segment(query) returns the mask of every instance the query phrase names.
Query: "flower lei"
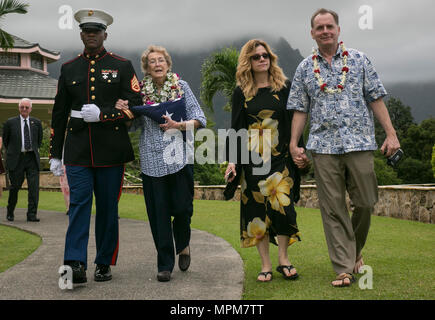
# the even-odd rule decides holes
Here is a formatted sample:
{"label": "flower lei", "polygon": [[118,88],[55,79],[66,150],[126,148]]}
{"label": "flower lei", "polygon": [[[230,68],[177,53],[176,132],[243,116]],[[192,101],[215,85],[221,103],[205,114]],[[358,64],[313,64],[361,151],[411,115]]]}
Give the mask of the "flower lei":
{"label": "flower lei", "polygon": [[178,74],[170,72],[168,72],[164,84],[159,93],[157,88],[152,79],[150,75],[145,76],[143,80],[139,84],[141,88],[141,95],[145,104],[148,105],[174,100],[181,97],[184,92],[182,91],[181,86],[179,82],[180,78]]}
{"label": "flower lei", "polygon": [[342,51],[341,55],[343,59],[343,63],[341,79],[340,83],[334,88],[329,88],[320,75],[320,69],[318,63],[318,55],[317,50],[313,48],[313,54],[312,58],[314,66],[313,69],[314,74],[317,79],[321,91],[328,93],[341,93],[344,87],[346,80],[346,76],[349,71],[347,64],[347,59],[349,54],[344,45],[342,40],[339,44]]}

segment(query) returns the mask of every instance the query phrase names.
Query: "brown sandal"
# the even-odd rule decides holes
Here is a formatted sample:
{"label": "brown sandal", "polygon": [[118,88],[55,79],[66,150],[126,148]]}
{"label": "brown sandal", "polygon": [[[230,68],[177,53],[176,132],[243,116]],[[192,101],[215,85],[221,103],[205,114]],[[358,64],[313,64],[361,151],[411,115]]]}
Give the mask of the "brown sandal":
{"label": "brown sandal", "polygon": [[[334,287],[348,287],[353,283],[355,282],[355,277],[350,273],[340,273],[336,278],[336,280],[341,281],[341,284],[335,285],[332,283],[330,284]],[[351,281],[348,283],[347,283],[343,280],[348,279]]]}

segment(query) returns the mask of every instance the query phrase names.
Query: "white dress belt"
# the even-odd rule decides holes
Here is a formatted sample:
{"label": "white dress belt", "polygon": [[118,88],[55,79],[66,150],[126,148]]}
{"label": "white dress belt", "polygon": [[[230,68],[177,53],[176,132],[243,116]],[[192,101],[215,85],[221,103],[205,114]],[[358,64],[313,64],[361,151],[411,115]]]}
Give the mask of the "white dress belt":
{"label": "white dress belt", "polygon": [[71,110],[71,114],[70,117],[75,118],[83,118],[82,114],[81,116],[81,111],[77,110]]}

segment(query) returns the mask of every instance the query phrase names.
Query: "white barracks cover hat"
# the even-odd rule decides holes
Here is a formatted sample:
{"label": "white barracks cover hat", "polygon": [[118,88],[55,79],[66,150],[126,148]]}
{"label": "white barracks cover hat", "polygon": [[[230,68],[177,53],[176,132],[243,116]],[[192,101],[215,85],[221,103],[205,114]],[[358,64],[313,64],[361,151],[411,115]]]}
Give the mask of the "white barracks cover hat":
{"label": "white barracks cover hat", "polygon": [[75,20],[79,23],[79,27],[82,29],[99,29],[106,30],[107,26],[113,23],[113,17],[107,13],[102,10],[96,9],[79,9],[74,15]]}

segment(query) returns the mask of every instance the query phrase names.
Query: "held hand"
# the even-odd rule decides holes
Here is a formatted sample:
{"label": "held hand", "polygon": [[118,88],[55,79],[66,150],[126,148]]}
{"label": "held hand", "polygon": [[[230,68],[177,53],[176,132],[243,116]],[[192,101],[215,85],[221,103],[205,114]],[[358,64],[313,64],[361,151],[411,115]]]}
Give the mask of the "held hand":
{"label": "held hand", "polygon": [[84,104],[81,110],[81,114],[85,122],[99,122],[100,120],[99,115],[100,117],[100,109],[94,104]]}
{"label": "held hand", "polygon": [[236,172],[235,165],[234,163],[229,163],[225,172],[225,180],[228,182],[232,182],[237,174]]}
{"label": "held hand", "polygon": [[121,110],[128,110],[129,108],[128,104],[128,100],[126,100],[118,99],[118,100],[115,105],[115,108]]}
{"label": "held hand", "polygon": [[310,161],[306,154],[304,152],[301,157],[303,162],[298,164],[295,163],[299,169],[303,169],[307,167],[308,165],[309,167]]}
{"label": "held hand", "polygon": [[392,135],[394,136],[387,136],[380,150],[381,150],[381,153],[387,157],[387,158],[394,154],[400,147],[400,144],[396,135]]}
{"label": "held hand", "polygon": [[171,129],[179,129],[180,127],[180,123],[173,120],[169,117],[165,115],[162,115],[162,116],[166,121],[166,123],[162,124],[160,124],[160,128],[164,131]]}
{"label": "held hand", "polygon": [[50,171],[56,176],[62,176],[64,173],[61,159],[53,158],[49,160],[50,167]]}
{"label": "held hand", "polygon": [[306,167],[309,162],[308,158],[305,153],[305,149],[300,147],[294,147],[290,146],[290,151],[293,161],[296,165],[298,168],[302,168]]}

